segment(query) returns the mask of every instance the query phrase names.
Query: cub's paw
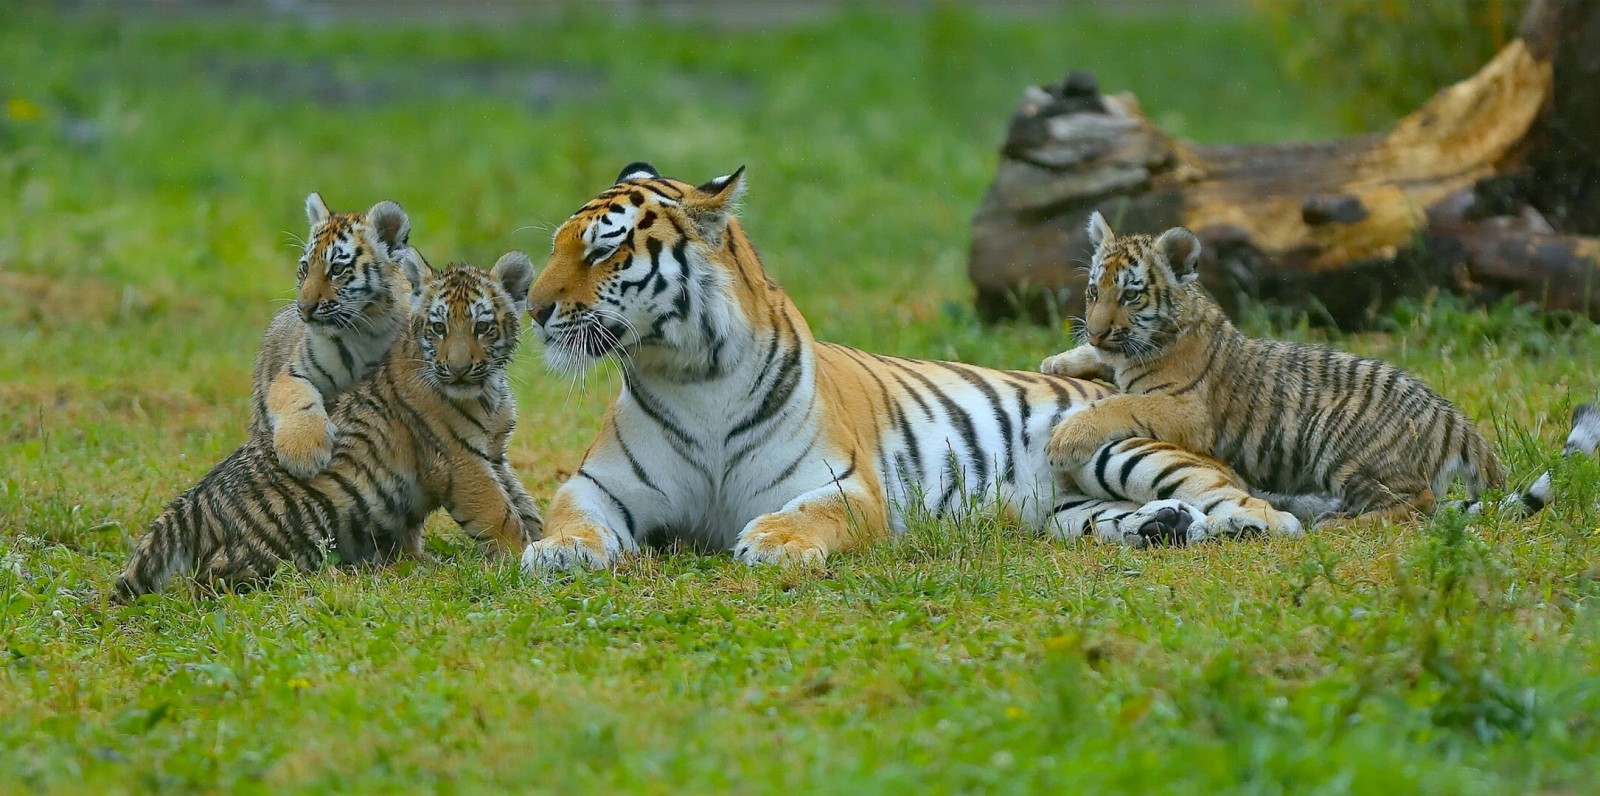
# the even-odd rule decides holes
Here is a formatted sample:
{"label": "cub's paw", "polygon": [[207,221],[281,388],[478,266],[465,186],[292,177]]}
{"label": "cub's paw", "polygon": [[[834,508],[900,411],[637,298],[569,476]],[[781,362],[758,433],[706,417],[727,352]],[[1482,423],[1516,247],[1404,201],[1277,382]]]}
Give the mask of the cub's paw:
{"label": "cub's paw", "polygon": [[1105,441],[1089,424],[1082,422],[1078,416],[1071,416],[1061,421],[1053,430],[1046,449],[1050,465],[1058,472],[1070,473],[1087,463],[1093,454]]}
{"label": "cub's paw", "polygon": [[827,551],[795,519],[776,515],[767,515],[753,520],[741,533],[733,550],[735,559],[750,565],[774,564],[784,566],[820,566],[825,562]]}
{"label": "cub's paw", "polygon": [[617,557],[595,538],[575,535],[565,535],[542,539],[530,544],[524,549],[521,560],[521,567],[525,575],[539,577],[583,569],[594,570],[612,568],[615,564]]}
{"label": "cub's paw", "polygon": [[1100,373],[1103,368],[1093,350],[1086,347],[1078,347],[1049,357],[1042,361],[1039,368],[1040,372],[1048,375],[1071,378],[1091,378]]}
{"label": "cub's paw", "polygon": [[1135,548],[1155,546],[1182,546],[1209,538],[1205,525],[1205,517],[1199,510],[1177,499],[1166,499],[1149,503],[1119,520],[1116,527],[1121,537],[1113,540]]}
{"label": "cub's paw", "polygon": [[280,420],[273,432],[273,443],[280,464],[295,478],[308,479],[323,471],[331,461],[338,428],[323,413],[305,413],[286,417]]}

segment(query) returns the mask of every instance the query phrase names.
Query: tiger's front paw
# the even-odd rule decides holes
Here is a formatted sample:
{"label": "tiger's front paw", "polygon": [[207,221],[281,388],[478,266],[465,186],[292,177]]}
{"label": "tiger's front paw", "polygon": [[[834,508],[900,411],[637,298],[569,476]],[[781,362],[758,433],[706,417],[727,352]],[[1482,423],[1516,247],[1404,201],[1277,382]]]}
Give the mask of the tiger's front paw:
{"label": "tiger's front paw", "polygon": [[523,551],[521,565],[524,574],[535,577],[546,576],[583,569],[590,570],[608,569],[615,566],[618,553],[603,543],[598,532],[590,531],[586,533],[576,533],[551,536],[529,544]]}
{"label": "tiger's front paw", "polygon": [[1165,499],[1151,502],[1116,521],[1115,536],[1105,539],[1136,548],[1159,546],[1183,546],[1205,540],[1209,535],[1204,516],[1198,509],[1176,499]]}
{"label": "tiger's front paw", "polygon": [[273,431],[273,443],[280,464],[295,478],[308,479],[323,471],[331,461],[338,428],[322,413],[306,412],[285,417],[280,420]]}
{"label": "tiger's front paw", "polygon": [[780,514],[768,514],[751,521],[740,534],[733,551],[736,560],[752,565],[773,564],[784,566],[821,566],[825,561],[828,551],[814,537],[801,519]]}
{"label": "tiger's front paw", "polygon": [[1041,373],[1061,377],[1091,379],[1101,374],[1104,368],[1093,348],[1086,346],[1080,346],[1047,358],[1042,362],[1039,369]]}
{"label": "tiger's front paw", "polygon": [[1057,472],[1066,473],[1074,472],[1088,462],[1093,453],[1106,442],[1102,435],[1091,425],[1082,421],[1077,415],[1065,419],[1054,428],[1047,446],[1047,455],[1051,465]]}

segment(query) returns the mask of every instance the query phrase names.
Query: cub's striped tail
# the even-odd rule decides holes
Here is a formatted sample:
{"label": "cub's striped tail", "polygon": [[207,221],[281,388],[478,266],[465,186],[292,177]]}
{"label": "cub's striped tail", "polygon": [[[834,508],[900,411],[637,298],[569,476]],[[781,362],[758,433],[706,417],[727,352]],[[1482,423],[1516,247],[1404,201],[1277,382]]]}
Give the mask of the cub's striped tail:
{"label": "cub's striped tail", "polygon": [[185,528],[174,520],[179,512],[169,509],[155,519],[141,538],[125,570],[116,580],[112,599],[118,602],[130,602],[143,595],[160,591],[175,572],[192,570],[195,566],[194,533],[184,533]]}
{"label": "cub's striped tail", "polygon": [[[1563,448],[1563,457],[1578,454],[1594,455],[1600,446],[1600,406],[1593,404],[1581,404],[1574,410],[1571,430]],[[1524,516],[1530,516],[1544,509],[1553,499],[1552,473],[1547,471],[1540,476],[1526,491],[1509,495],[1500,502],[1500,509],[1504,512],[1516,512]],[[1470,514],[1480,513],[1484,507],[1482,501],[1475,500],[1465,506],[1465,511]]]}

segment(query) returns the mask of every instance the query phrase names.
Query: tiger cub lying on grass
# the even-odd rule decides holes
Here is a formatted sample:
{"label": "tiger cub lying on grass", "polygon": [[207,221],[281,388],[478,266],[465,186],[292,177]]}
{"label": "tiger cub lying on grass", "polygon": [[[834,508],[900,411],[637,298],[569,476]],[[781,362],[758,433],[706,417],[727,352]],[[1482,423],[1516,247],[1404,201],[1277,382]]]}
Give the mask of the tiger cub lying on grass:
{"label": "tiger cub lying on grass", "polygon": [[534,271],[526,255],[514,252],[503,256],[490,273],[459,263],[427,276],[407,330],[395,340],[371,377],[336,398],[331,418],[341,431],[326,471],[308,479],[297,479],[283,467],[268,442],[254,436],[155,518],[115,587],[121,601],[160,589],[173,572],[192,571],[204,582],[237,585],[266,578],[284,563],[309,570],[331,553],[342,563],[386,562],[402,552],[420,553],[423,519],[441,505],[471,534],[489,537],[503,554],[520,552],[542,527],[540,514],[505,460],[515,409],[504,369],[519,342],[519,318]]}
{"label": "tiger cub lying on grass", "polygon": [[[1160,235],[1116,235],[1097,211],[1087,229],[1095,247],[1086,291],[1088,344],[1044,360],[1040,370],[1051,375],[1112,380],[1121,392],[1063,420],[1053,431],[1048,448],[1052,463],[1061,468],[1079,467],[1101,444],[1130,437],[1151,437],[1224,460],[1254,488],[1275,494],[1273,502],[1303,515],[1319,505],[1322,517],[1368,515],[1394,517],[1431,510],[1455,478],[1463,479],[1474,501],[1485,487],[1499,487],[1504,480],[1499,460],[1472,423],[1446,399],[1398,367],[1318,345],[1250,339],[1237,330],[1195,280],[1202,244],[1188,229],[1173,228]],[[1549,500],[1549,478],[1541,478],[1534,488],[1510,501],[1535,512]],[[1580,408],[1578,426],[1596,413]]]}
{"label": "tiger cub lying on grass", "polygon": [[325,407],[338,394],[370,374],[408,320],[415,291],[422,281],[420,258],[409,245],[410,220],[398,204],[383,200],[365,213],[331,213],[318,193],[309,194],[305,204],[311,232],[299,261],[296,302],[280,311],[269,325],[253,373],[251,434],[270,444],[287,473],[306,479],[325,469],[332,455],[336,430]]}

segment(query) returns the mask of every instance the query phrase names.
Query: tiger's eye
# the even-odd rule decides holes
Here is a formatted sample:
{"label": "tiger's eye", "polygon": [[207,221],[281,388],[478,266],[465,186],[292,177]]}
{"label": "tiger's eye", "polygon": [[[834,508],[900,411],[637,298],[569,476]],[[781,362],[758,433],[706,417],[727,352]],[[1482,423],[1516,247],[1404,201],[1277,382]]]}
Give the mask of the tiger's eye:
{"label": "tiger's eye", "polygon": [[430,331],[437,336],[443,336],[446,332],[446,326],[441,322],[435,321],[430,326]]}
{"label": "tiger's eye", "polygon": [[1096,286],[1091,284],[1086,289],[1085,297],[1088,301],[1093,302],[1098,300],[1098,290]]}
{"label": "tiger's eye", "polygon": [[481,337],[485,335],[491,330],[491,325],[485,321],[478,321],[474,327],[474,334]]}
{"label": "tiger's eye", "polygon": [[1129,289],[1123,291],[1121,297],[1122,304],[1130,304],[1137,300],[1141,294],[1139,290]]}

